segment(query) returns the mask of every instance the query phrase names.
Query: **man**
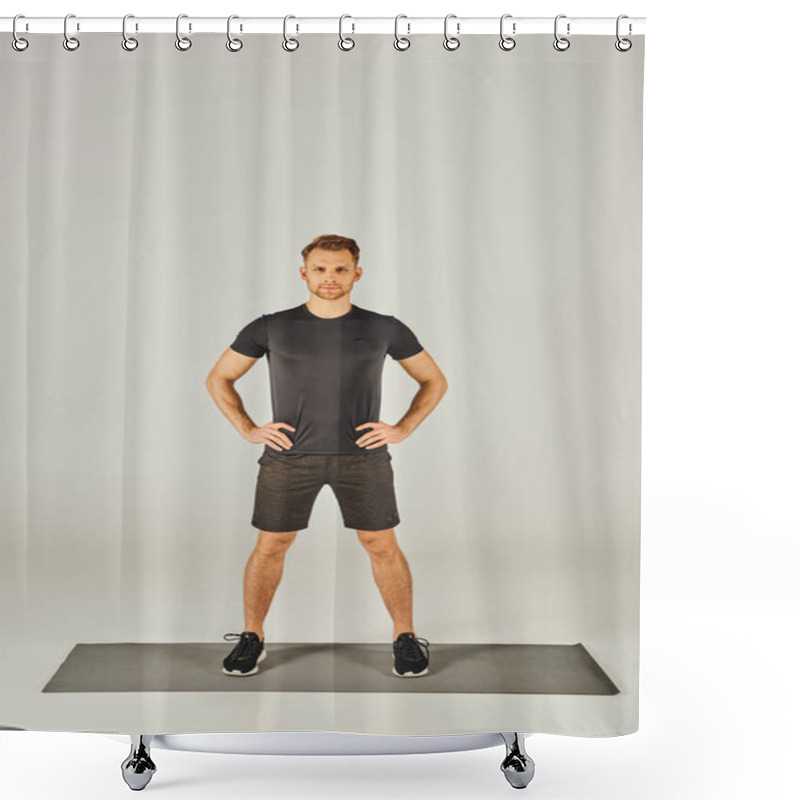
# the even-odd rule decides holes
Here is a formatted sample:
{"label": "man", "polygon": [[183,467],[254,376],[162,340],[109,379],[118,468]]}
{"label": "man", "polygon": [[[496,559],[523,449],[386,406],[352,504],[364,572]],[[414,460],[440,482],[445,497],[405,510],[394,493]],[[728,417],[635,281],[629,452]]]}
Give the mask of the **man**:
{"label": "man", "polygon": [[[351,290],[364,272],[358,265],[360,249],[353,239],[335,235],[320,235],[302,250],[304,265],[298,269],[309,290],[309,301],[295,308],[264,315],[246,325],[212,369],[205,384],[218,407],[246,441],[264,445],[257,484],[252,523],[259,531],[258,541],[248,561],[244,578],[244,632],[224,636],[239,640],[222,664],[225,674],[237,676],[254,675],[265,656],[263,622],[282,575],[285,554],[300,530],[306,528],[315,498],[325,483],[330,485],[339,503],[345,527],[355,529],[371,560],[373,576],[393,621],[393,674],[411,678],[428,673],[429,643],[415,635],[412,620],[412,581],[408,565],[393,532],[399,521],[388,444],[399,443],[409,436],[438,404],[448,387],[444,375],[410,329],[395,317],[366,310],[350,302]],[[380,421],[381,375],[387,352],[421,385],[406,413],[394,426]],[[234,385],[265,354],[269,365],[273,421],[258,427],[246,412]]]}

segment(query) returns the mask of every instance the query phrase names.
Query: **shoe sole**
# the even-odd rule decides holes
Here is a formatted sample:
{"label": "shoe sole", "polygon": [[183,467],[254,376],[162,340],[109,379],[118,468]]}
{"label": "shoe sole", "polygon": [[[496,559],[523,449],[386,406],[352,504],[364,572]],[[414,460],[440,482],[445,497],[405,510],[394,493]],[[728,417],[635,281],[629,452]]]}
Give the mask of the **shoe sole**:
{"label": "shoe sole", "polygon": [[258,664],[266,658],[267,654],[265,650],[263,650],[259,656],[253,669],[247,672],[237,671],[238,670],[229,671],[223,665],[222,671],[224,674],[237,677],[242,677],[252,675],[258,673],[259,669]]}
{"label": "shoe sole", "polygon": [[398,672],[393,666],[392,670],[393,674],[399,677],[420,677],[428,674],[428,670],[427,666],[423,671],[417,673],[411,672],[407,672],[402,674]]}
{"label": "shoe sole", "polygon": [[[230,671],[223,667],[222,671],[224,674],[232,676],[241,677],[248,676],[259,672],[259,668],[258,664],[262,662],[266,657],[266,652],[262,651],[257,660],[255,667],[251,670],[247,672],[237,671]],[[428,668],[426,667],[423,671],[416,673],[412,672],[400,673],[393,666],[392,669],[393,674],[398,677],[420,677],[428,674]]]}

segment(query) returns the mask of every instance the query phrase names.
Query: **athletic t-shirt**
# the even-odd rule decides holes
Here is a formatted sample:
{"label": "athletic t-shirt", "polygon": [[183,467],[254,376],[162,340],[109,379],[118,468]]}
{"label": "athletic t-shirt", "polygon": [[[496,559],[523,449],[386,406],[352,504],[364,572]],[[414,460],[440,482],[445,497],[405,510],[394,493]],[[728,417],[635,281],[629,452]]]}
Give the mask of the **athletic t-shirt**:
{"label": "athletic t-shirt", "polygon": [[230,346],[236,352],[251,357],[266,355],[269,369],[273,422],[285,422],[295,427],[295,431],[280,429],[294,444],[289,450],[278,451],[266,443],[264,449],[278,455],[307,454],[376,453],[388,449],[385,445],[368,450],[355,443],[369,428],[356,431],[355,426],[380,420],[382,371],[387,352],[395,360],[405,359],[422,351],[422,346],[411,329],[393,316],[376,313],[351,304],[351,308],[346,314],[333,318],[323,318],[313,314],[304,303],[297,307],[261,316],[246,325]]}

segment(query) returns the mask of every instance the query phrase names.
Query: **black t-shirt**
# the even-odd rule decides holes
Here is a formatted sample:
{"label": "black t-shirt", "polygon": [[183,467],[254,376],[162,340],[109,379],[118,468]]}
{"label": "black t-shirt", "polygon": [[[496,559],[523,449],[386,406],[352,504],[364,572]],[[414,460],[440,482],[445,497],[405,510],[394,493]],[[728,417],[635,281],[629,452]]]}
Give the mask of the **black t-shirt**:
{"label": "black t-shirt", "polygon": [[287,422],[297,430],[280,429],[294,444],[289,450],[278,451],[267,443],[264,449],[279,455],[302,454],[376,453],[388,449],[385,445],[369,450],[356,444],[356,439],[369,432],[369,427],[356,431],[355,426],[380,420],[382,370],[387,352],[395,360],[405,359],[424,350],[410,328],[393,316],[376,313],[351,304],[350,312],[338,317],[327,319],[311,314],[305,303],[297,307],[261,316],[245,326],[230,346],[236,352],[251,357],[266,355],[269,367],[273,422]]}

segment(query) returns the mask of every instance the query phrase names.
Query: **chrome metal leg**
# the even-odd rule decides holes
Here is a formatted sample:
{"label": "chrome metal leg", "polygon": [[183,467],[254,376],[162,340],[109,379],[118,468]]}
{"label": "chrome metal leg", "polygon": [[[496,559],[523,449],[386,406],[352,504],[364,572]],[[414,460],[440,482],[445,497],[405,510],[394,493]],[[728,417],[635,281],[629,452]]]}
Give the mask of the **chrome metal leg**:
{"label": "chrome metal leg", "polygon": [[132,790],[142,790],[147,786],[156,770],[156,766],[150,756],[150,744],[154,736],[150,735],[130,734],[131,744],[130,753],[121,766],[123,778]]}
{"label": "chrome metal leg", "polygon": [[500,733],[505,742],[507,754],[500,767],[510,785],[514,788],[522,789],[526,787],[534,776],[535,764],[525,750],[523,733]]}

